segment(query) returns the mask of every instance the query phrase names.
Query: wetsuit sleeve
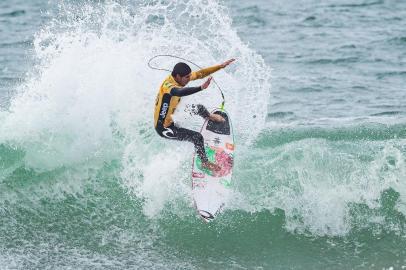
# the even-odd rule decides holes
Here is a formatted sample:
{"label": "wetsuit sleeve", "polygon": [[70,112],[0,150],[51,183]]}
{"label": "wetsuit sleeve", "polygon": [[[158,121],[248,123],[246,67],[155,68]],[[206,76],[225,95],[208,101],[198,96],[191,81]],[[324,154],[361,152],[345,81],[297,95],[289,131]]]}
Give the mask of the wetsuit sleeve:
{"label": "wetsuit sleeve", "polygon": [[198,92],[202,90],[203,89],[199,86],[200,87],[189,87],[179,88],[173,87],[170,92],[170,94],[174,96],[178,96],[181,97],[190,95]]}
{"label": "wetsuit sleeve", "polygon": [[200,71],[193,72],[192,71],[191,76],[190,80],[194,80],[201,79],[221,69],[222,68],[221,65],[217,65],[215,66],[214,66],[199,70]]}

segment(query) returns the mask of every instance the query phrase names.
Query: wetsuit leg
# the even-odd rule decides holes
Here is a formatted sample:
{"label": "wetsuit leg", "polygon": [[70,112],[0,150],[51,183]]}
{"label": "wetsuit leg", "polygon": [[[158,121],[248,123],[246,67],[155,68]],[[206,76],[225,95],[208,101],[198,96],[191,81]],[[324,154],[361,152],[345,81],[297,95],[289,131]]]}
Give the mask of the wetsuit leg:
{"label": "wetsuit leg", "polygon": [[177,127],[173,125],[172,125],[166,128],[156,128],[157,131],[159,135],[165,138],[177,140],[182,141],[188,141],[193,143],[195,147],[195,149],[199,157],[202,161],[207,163],[208,159],[205,152],[204,145],[204,140],[202,135],[198,132],[183,128]]}

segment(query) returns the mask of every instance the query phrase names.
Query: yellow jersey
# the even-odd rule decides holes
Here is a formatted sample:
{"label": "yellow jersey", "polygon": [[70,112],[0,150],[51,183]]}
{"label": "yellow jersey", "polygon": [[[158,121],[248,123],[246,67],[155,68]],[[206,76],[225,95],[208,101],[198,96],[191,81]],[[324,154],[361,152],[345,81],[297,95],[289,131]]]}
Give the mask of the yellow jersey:
{"label": "yellow jersey", "polygon": [[[178,84],[172,75],[169,75],[163,82],[161,85],[156,98],[154,116],[154,127],[161,126],[161,125],[165,128],[169,126],[173,123],[172,115],[173,115],[179,102],[180,102],[181,98],[180,96],[175,96],[170,93],[173,88],[182,88],[182,86]],[[210,67],[191,73],[190,81],[191,81],[203,78],[223,68],[219,65],[215,66]]]}

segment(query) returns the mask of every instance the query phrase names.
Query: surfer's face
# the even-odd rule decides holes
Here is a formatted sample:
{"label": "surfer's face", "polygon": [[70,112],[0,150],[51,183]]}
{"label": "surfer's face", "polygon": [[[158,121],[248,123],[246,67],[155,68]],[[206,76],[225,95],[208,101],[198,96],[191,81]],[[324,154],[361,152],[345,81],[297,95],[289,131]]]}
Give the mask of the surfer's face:
{"label": "surfer's face", "polygon": [[178,73],[175,78],[176,82],[180,84],[181,86],[185,86],[189,83],[191,75],[192,74],[189,74],[185,76],[180,76]]}

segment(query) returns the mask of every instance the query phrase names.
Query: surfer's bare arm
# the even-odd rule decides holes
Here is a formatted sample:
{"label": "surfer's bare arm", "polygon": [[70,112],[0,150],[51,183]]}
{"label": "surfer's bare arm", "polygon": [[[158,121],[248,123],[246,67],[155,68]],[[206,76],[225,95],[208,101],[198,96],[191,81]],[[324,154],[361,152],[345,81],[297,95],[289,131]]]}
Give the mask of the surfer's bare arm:
{"label": "surfer's bare arm", "polygon": [[230,59],[221,64],[206,68],[191,73],[191,77],[190,80],[195,80],[204,78],[217,71],[228,66],[229,65],[236,60],[234,59]]}
{"label": "surfer's bare arm", "polygon": [[202,90],[203,89],[209,88],[207,87],[209,86],[212,79],[212,77],[209,77],[201,86]]}

